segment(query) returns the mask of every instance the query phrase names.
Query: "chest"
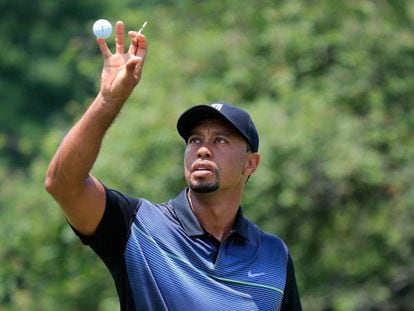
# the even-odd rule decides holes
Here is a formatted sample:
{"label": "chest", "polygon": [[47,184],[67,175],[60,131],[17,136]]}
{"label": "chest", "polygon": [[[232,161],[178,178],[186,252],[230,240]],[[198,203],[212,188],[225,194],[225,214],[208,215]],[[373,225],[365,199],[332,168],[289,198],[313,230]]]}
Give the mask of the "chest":
{"label": "chest", "polygon": [[[158,223],[141,218],[133,223],[125,254],[128,277],[131,281],[131,288],[137,303],[148,303],[153,305],[155,301],[164,305],[170,310],[199,309],[200,304],[204,306],[202,310],[278,310],[282,301],[286,275],[287,255],[282,246],[275,240],[263,238],[259,235],[253,240],[244,239],[236,234],[232,234],[221,243],[205,236],[190,237],[177,225]],[[137,286],[133,284],[145,284],[145,286]]]}

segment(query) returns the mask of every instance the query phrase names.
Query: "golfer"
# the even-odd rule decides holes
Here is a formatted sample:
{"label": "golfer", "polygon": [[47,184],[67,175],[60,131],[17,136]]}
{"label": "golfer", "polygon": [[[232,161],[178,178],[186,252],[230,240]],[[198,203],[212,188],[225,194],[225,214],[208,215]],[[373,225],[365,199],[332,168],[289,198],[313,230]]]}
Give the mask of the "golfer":
{"label": "golfer", "polygon": [[103,261],[112,275],[119,297],[121,310],[193,310],[235,310],[302,310],[296,283],[293,263],[287,247],[281,239],[260,229],[243,215],[241,201],[246,183],[259,165],[259,135],[253,122],[248,113],[237,106],[224,102],[192,106],[178,118],[177,129],[186,144],[184,159],[184,175],[188,186],[175,198],[163,203],[154,203],[135,195],[131,196],[109,187],[90,173],[99,153],[104,136],[133,90],[140,80],[148,46],[146,36],[136,31],[128,32],[129,40],[127,48],[124,41],[124,25],[120,20],[115,27],[115,53],[110,52],[104,38],[96,39],[104,59],[99,93],[84,114],[63,139],[49,165],[45,182],[46,189],[60,205],[69,223],[82,242],[90,246]]}

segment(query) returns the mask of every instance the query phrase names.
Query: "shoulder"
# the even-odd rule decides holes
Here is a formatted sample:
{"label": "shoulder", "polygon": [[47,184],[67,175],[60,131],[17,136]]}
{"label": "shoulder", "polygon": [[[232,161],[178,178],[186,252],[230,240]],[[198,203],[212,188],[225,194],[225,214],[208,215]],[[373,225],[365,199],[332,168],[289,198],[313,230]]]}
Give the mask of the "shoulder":
{"label": "shoulder", "polygon": [[139,208],[137,209],[136,218],[145,217],[153,217],[152,219],[153,222],[157,222],[158,218],[153,218],[156,217],[160,217],[175,218],[174,210],[171,203],[171,200],[163,202],[153,202],[147,199],[143,198],[138,198],[139,202]]}
{"label": "shoulder", "polygon": [[255,236],[258,240],[260,242],[261,246],[269,249],[270,250],[277,248],[283,251],[283,252],[286,256],[286,261],[289,252],[288,248],[286,244],[282,238],[275,234],[267,232],[263,230],[257,225],[248,219],[246,219],[246,223],[247,223],[249,232],[249,236]]}
{"label": "shoulder", "polygon": [[137,211],[133,220],[132,226],[139,231],[142,230],[148,234],[152,236],[161,236],[177,229],[180,225],[176,214],[172,205],[171,200],[159,203],[155,203],[144,198],[140,198],[139,208]]}
{"label": "shoulder", "polygon": [[106,210],[115,209],[119,213],[124,214],[125,218],[128,219],[134,218],[135,216],[149,214],[159,213],[170,214],[172,211],[171,201],[168,201],[160,203],[155,203],[145,198],[133,196],[113,189],[105,188],[106,194]]}

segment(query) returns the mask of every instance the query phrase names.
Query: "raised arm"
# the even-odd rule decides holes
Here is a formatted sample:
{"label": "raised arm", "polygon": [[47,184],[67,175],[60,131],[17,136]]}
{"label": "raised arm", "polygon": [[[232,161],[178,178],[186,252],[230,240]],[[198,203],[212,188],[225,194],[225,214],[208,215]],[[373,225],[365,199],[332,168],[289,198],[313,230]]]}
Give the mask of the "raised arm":
{"label": "raised arm", "polygon": [[124,24],[118,20],[115,29],[116,52],[112,54],[103,38],[96,39],[104,59],[101,81],[100,91],[95,99],[80,119],[70,130],[64,138],[50,163],[46,174],[45,187],[62,208],[69,222],[81,233],[87,235],[94,233],[104,212],[105,204],[105,193],[102,185],[90,172],[97,158],[104,135],[118,114],[124,104],[141,78],[142,70],[147,50],[147,41],[145,36],[135,31],[128,32],[130,43],[127,51],[125,53],[124,38]]}

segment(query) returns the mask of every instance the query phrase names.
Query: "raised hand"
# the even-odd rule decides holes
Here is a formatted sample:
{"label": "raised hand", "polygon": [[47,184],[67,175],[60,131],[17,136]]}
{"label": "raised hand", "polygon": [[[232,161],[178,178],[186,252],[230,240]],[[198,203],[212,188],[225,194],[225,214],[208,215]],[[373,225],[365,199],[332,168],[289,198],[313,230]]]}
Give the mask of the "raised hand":
{"label": "raised hand", "polygon": [[114,54],[110,51],[104,38],[98,38],[97,40],[100,50],[104,58],[104,63],[101,78],[101,83],[100,92],[106,102],[114,102],[123,104],[141,79],[143,66],[147,50],[147,40],[145,36],[137,31],[129,31],[128,35],[130,39],[130,44],[127,52],[125,52],[124,35],[124,22],[118,21],[115,27],[115,36],[116,50]]}

